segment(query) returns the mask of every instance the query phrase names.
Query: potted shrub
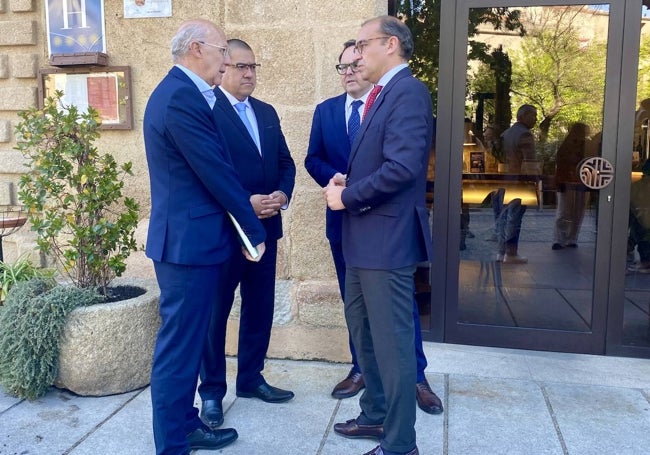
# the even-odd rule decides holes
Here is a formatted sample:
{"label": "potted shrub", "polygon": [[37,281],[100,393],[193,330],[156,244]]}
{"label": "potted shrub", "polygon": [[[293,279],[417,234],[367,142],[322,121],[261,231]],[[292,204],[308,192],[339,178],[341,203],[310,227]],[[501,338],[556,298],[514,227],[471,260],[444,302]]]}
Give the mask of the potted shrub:
{"label": "potted shrub", "polygon": [[[56,299],[69,300],[57,314],[66,323],[61,325],[61,335],[50,343],[56,347],[58,361],[48,367],[56,370],[54,384],[82,395],[100,395],[124,392],[148,384],[154,340],[158,325],[157,305],[159,292],[156,286],[146,280],[133,280],[112,285],[112,280],[126,271],[125,259],[138,248],[133,234],[137,226],[139,207],[135,199],[123,196],[124,178],[132,174],[130,162],[119,165],[110,154],[100,154],[94,143],[100,135],[100,117],[92,107],[83,112],[73,105],[63,105],[63,92],[58,91],[46,99],[42,109],[32,108],[18,113],[21,120],[16,129],[18,139],[16,148],[25,156],[28,170],[19,181],[19,197],[26,210],[32,230],[36,232],[38,249],[54,261],[63,278],[56,286]],[[47,311],[47,305],[37,310],[40,301],[51,298],[49,287],[40,285],[31,294],[34,300],[31,311]],[[92,290],[92,298],[67,298],[68,294],[78,295],[78,289]],[[8,311],[11,301],[11,292],[3,311]],[[148,297],[134,297],[146,292]],[[35,333],[42,329],[33,326]]]}

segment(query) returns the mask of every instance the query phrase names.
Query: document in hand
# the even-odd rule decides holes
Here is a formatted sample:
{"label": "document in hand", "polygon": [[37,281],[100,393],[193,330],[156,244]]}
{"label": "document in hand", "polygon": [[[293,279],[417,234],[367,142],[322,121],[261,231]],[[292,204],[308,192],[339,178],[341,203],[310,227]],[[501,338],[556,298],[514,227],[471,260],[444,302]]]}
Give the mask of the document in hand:
{"label": "document in hand", "polygon": [[228,211],[228,216],[229,216],[237,232],[239,239],[241,243],[246,249],[252,258],[255,259],[260,255],[256,247],[252,245],[250,240],[247,235],[232,214]]}

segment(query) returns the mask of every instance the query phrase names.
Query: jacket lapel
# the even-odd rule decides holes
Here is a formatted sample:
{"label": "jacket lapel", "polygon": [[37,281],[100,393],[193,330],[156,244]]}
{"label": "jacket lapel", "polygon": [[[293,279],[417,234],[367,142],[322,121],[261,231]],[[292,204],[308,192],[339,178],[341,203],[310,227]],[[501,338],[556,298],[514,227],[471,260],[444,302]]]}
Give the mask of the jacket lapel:
{"label": "jacket lapel", "polygon": [[[228,99],[218,87],[214,89],[216,97],[215,110],[219,109],[221,112],[230,123],[230,127],[236,129],[244,138],[244,140],[248,146],[253,148],[259,157],[259,153],[257,147],[251,136]],[[258,129],[261,129],[258,124]]]}
{"label": "jacket lapel", "polygon": [[384,86],[370,109],[365,117],[362,121],[360,129],[356,137],[351,149],[350,157],[348,161],[348,172],[350,168],[350,164],[355,157],[357,153],[366,131],[371,123],[375,114],[382,105],[386,96],[397,82],[399,80],[405,77],[412,77],[412,74],[409,68],[404,68],[394,75],[390,81]]}

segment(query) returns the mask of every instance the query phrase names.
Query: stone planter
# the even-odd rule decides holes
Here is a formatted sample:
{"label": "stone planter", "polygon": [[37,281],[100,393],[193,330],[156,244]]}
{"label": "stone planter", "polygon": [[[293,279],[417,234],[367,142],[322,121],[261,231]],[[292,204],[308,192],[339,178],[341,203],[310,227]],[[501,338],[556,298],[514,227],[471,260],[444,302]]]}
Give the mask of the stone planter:
{"label": "stone planter", "polygon": [[125,300],[75,309],[69,315],[61,339],[58,376],[53,384],[57,387],[67,389],[79,395],[101,396],[122,393],[149,385],[154,345],[160,323],[158,308],[160,292],[155,280],[127,278],[118,278],[111,284],[144,288],[146,292],[140,296]]}

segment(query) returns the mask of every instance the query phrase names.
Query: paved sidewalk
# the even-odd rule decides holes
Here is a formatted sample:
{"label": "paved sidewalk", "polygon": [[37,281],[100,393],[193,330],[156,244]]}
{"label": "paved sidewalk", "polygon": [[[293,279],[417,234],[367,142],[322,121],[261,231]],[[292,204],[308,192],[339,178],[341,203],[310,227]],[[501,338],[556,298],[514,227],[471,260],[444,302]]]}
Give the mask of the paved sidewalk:
{"label": "paved sidewalk", "polygon": [[[427,375],[432,387],[444,401],[445,413],[436,417],[417,410],[418,445],[422,455],[549,454],[585,455],[590,454],[640,455],[650,452],[650,360],[527,351],[430,343],[424,343],[429,365]],[[197,455],[216,453],[231,455],[360,455],[377,445],[371,440],[349,440],[332,433],[333,424],[358,415],[358,399],[334,400],[329,394],[333,385],[347,374],[348,366],[321,362],[269,360],[265,372],[268,383],[294,390],[297,398],[285,404],[267,404],[258,400],[237,398],[231,389],[224,402],[225,427],[235,427],[239,433],[239,440],[220,451],[196,451]],[[154,454],[149,387],[126,394],[106,397],[81,397],[55,389],[36,402],[21,401],[0,392],[0,455],[141,455]],[[229,358],[229,382],[233,384],[235,361]]]}

